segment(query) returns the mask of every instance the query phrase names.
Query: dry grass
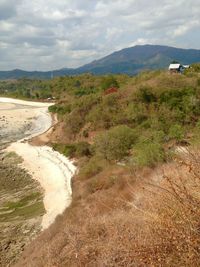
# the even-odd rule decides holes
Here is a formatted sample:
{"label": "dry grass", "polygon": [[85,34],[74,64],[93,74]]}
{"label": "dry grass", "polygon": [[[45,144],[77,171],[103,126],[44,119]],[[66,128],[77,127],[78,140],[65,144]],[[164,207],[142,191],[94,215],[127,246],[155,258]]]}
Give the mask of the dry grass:
{"label": "dry grass", "polygon": [[[62,216],[58,217],[55,223],[38,237],[26,251],[17,266],[49,267],[80,266],[176,266],[200,266],[200,212],[199,208],[200,200],[200,171],[199,166],[200,154],[189,154],[173,163],[166,164],[153,170],[145,169],[134,172],[124,168],[114,166],[92,178],[88,180],[80,180],[76,177],[73,184],[75,194],[72,205]],[[99,184],[92,192],[88,189],[93,179],[97,179]],[[108,186],[109,178],[112,182]]]}

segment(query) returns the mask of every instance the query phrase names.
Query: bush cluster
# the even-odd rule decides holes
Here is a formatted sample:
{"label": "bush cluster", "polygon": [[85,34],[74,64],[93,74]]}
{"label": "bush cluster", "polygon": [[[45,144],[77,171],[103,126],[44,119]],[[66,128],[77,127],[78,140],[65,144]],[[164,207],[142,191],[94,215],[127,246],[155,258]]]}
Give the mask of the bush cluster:
{"label": "bush cluster", "polygon": [[119,126],[117,126],[112,128],[104,133],[101,134],[97,136],[96,140],[94,145],[96,153],[100,155],[104,158],[108,160],[118,160],[122,159],[126,156],[127,156],[132,145],[135,142],[136,138],[135,133],[132,129],[127,126],[123,125]]}
{"label": "bush cluster", "polygon": [[79,143],[67,144],[59,144],[61,143],[52,144],[53,149],[58,151],[63,154],[67,157],[73,158],[71,157],[76,157],[91,156],[92,152],[91,145],[86,142],[77,142]]}
{"label": "bush cluster", "polygon": [[[133,160],[134,164],[152,166],[161,161],[166,159],[165,146],[168,142],[175,143],[186,139],[192,132],[193,138],[198,136],[198,124],[200,113],[199,64],[194,64],[184,75],[176,76],[170,75],[160,71],[142,73],[135,77],[129,77],[125,75],[114,75],[96,76],[89,74],[74,76],[56,78],[50,81],[34,82],[34,88],[29,86],[30,82],[26,80],[20,81],[20,85],[26,85],[26,88],[31,88],[31,92],[40,96],[44,93],[50,92],[60,100],[54,105],[49,107],[49,111],[59,114],[60,119],[65,123],[65,132],[68,137],[73,143],[65,145],[61,144],[54,145],[54,147],[66,155],[72,157],[89,157],[88,169],[92,169],[91,163],[92,157],[104,159],[108,161],[119,161],[129,157]],[[112,87],[119,88],[117,92],[106,94],[104,91]],[[80,137],[92,143],[92,145],[82,142],[79,143]],[[192,78],[186,74],[190,72],[197,76]],[[20,86],[12,84],[13,92]],[[95,136],[94,140],[90,140],[91,136]],[[38,88],[43,88],[40,92]]]}

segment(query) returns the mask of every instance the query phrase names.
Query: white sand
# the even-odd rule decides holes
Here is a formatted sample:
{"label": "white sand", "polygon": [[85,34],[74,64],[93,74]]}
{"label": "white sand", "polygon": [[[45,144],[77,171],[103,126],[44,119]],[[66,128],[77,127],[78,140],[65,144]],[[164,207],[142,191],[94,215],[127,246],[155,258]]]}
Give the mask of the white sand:
{"label": "white sand", "polygon": [[47,107],[53,105],[52,103],[48,103],[38,102],[28,101],[22,100],[11,98],[0,97],[0,102],[3,103],[16,104],[29,106],[38,107]]}
{"label": "white sand", "polygon": [[42,228],[45,229],[52,224],[58,214],[62,214],[66,207],[70,206],[72,193],[71,188],[71,178],[74,174],[76,169],[73,163],[59,153],[46,146],[39,147],[35,147],[26,143],[21,143],[17,142],[12,144],[8,149],[10,151],[14,151],[24,159],[22,166],[29,171],[30,174],[38,181],[44,189],[44,205],[47,213],[43,217],[42,224]]}
{"label": "white sand", "polygon": [[[7,151],[14,151],[24,159],[22,166],[29,171],[33,178],[39,181],[44,190],[44,205],[47,213],[43,217],[42,224],[42,228],[45,229],[51,224],[52,224],[58,214],[62,214],[66,207],[70,206],[72,193],[71,188],[71,177],[75,174],[76,168],[71,161],[59,153],[46,146],[37,147],[26,143],[23,139],[11,144],[7,149]],[[10,121],[14,123],[17,120],[23,119],[21,121],[27,120],[27,116],[34,115],[34,122],[29,132],[28,138],[38,135],[48,130],[52,124],[51,118],[47,110],[49,103],[38,103],[12,99],[0,98],[0,102],[2,102],[0,113],[3,112],[4,116],[8,116],[6,109],[9,109],[9,116],[11,116]],[[10,105],[10,103],[13,104],[26,106],[26,108],[21,112],[19,107]],[[5,105],[3,110],[2,105]],[[28,113],[28,115],[24,114]]]}

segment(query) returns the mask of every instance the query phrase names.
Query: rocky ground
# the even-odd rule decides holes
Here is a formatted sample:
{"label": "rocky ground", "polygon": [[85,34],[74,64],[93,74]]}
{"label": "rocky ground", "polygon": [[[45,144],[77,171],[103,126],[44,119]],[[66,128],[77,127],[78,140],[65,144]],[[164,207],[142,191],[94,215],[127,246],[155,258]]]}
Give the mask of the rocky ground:
{"label": "rocky ground", "polygon": [[43,203],[43,191],[39,183],[32,178],[25,169],[24,169],[19,165],[24,161],[13,152],[7,153],[4,150],[10,143],[25,137],[31,132],[34,127],[34,123],[42,107],[32,107],[25,106],[21,103],[0,103],[0,266],[4,267],[13,265],[20,256],[25,247],[37,234],[41,229],[42,216],[44,215],[45,211]]}
{"label": "rocky ground", "polygon": [[42,199],[43,193],[39,183],[32,179],[30,175],[26,171],[19,167],[19,165],[22,161],[22,159],[14,153],[3,153],[1,150],[0,159],[0,215],[0,266],[4,267],[6,266],[10,266],[17,260],[24,248],[37,234],[40,230],[42,217],[45,212]]}
{"label": "rocky ground", "polygon": [[25,106],[21,104],[19,104],[1,103],[1,98],[0,101],[0,142],[2,143],[9,142],[13,142],[28,136],[38,130],[35,124],[39,116],[42,117],[41,111],[42,113],[44,109],[43,107],[39,107]]}

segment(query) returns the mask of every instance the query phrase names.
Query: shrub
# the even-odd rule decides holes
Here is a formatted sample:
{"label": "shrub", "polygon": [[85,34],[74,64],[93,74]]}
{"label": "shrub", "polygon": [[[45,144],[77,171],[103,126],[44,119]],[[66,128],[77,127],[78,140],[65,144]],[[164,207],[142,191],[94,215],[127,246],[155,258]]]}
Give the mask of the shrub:
{"label": "shrub", "polygon": [[179,140],[183,139],[184,135],[184,130],[182,126],[178,124],[175,124],[171,126],[169,130],[169,135],[168,133],[169,138],[176,139],[177,141],[181,141]]}
{"label": "shrub", "polygon": [[83,114],[80,114],[79,111],[75,110],[74,111],[74,112],[70,114],[66,117],[66,128],[67,132],[71,137],[71,135],[74,136],[79,133],[79,132],[84,125],[84,123],[85,123]]}
{"label": "shrub", "polygon": [[133,102],[129,103],[125,110],[125,115],[127,119],[130,123],[140,124],[145,121],[148,117],[147,109],[146,108],[145,104],[141,103],[131,103]]}
{"label": "shrub", "polygon": [[161,93],[160,98],[160,102],[161,104],[164,103],[171,109],[179,110],[187,114],[189,113],[187,112],[192,112],[195,107],[196,103],[197,105],[196,96],[196,92],[194,88],[183,88],[181,89],[167,90]]}
{"label": "shrub", "polygon": [[112,95],[107,95],[103,97],[102,101],[102,105],[105,107],[112,108],[117,108],[118,106],[118,101],[119,95],[117,94],[110,94]]}
{"label": "shrub", "polygon": [[153,130],[152,132],[153,140],[158,143],[161,143],[165,141],[165,135],[164,131],[160,130]]}
{"label": "shrub", "polygon": [[138,95],[139,100],[144,103],[148,104],[152,102],[155,102],[156,101],[156,97],[153,93],[151,88],[146,86],[145,87],[141,87],[139,90]]}
{"label": "shrub", "polygon": [[104,96],[102,100],[98,105],[94,106],[87,116],[86,119],[87,122],[91,122],[94,129],[95,128],[102,128],[107,129],[117,124],[121,118],[121,116],[122,112],[121,112],[118,99],[118,95],[117,94],[110,95]]}
{"label": "shrub", "polygon": [[84,129],[82,135],[83,133],[83,137],[88,138],[89,137],[89,133],[88,130]]}
{"label": "shrub", "polygon": [[59,115],[64,115],[64,114],[72,112],[71,111],[71,109],[70,105],[66,105],[64,106],[57,104],[55,105],[53,105],[48,108],[49,112],[56,113],[61,114]]}
{"label": "shrub", "polygon": [[108,75],[110,76],[107,76],[103,78],[101,86],[103,90],[105,90],[111,87],[114,87],[119,88],[119,85],[117,81],[113,75]]}
{"label": "shrub", "polygon": [[133,162],[138,166],[147,166],[152,167],[156,165],[156,163],[161,162],[163,162],[165,159],[165,155],[164,151],[162,147],[159,143],[153,142],[149,140],[145,140],[145,141],[138,143],[134,148],[134,154]]}
{"label": "shrub", "polygon": [[53,105],[48,107],[49,112],[56,113],[57,109],[57,105]]}
{"label": "shrub", "polygon": [[53,144],[53,149],[54,149],[58,151],[68,157],[77,157],[90,156],[91,154],[91,145],[86,142],[78,142],[80,143],[66,144]]}
{"label": "shrub", "polygon": [[85,95],[75,100],[72,106],[74,110],[75,109],[76,109],[80,112],[86,114],[91,110],[93,106],[95,106],[99,103],[101,98],[100,98],[98,94],[93,94],[95,95]]}
{"label": "shrub", "polygon": [[119,160],[123,158],[128,155],[130,149],[136,138],[135,132],[130,128],[128,126],[120,125],[122,126],[117,126],[112,128],[106,132],[102,134],[101,134],[96,138],[94,146],[97,153],[101,155],[104,158],[108,160]]}
{"label": "shrub", "polygon": [[75,155],[76,157],[89,156],[91,155],[91,147],[90,149],[91,145],[89,143],[85,142],[80,142],[75,145],[76,147]]}
{"label": "shrub", "polygon": [[96,157],[92,157],[80,170],[79,174],[81,175],[79,176],[85,179],[92,178],[90,177],[94,176],[99,173],[103,170],[103,166],[101,165],[103,165],[101,159],[100,159]]}
{"label": "shrub", "polygon": [[200,128],[200,120],[198,120],[196,124],[196,126],[199,130]]}
{"label": "shrub", "polygon": [[200,63],[195,63],[193,64],[192,64],[191,68],[188,70],[191,70],[197,72],[197,73],[200,72]]}
{"label": "shrub", "polygon": [[74,157],[76,150],[76,146],[73,144],[53,144],[53,149],[63,154],[67,157]]}

